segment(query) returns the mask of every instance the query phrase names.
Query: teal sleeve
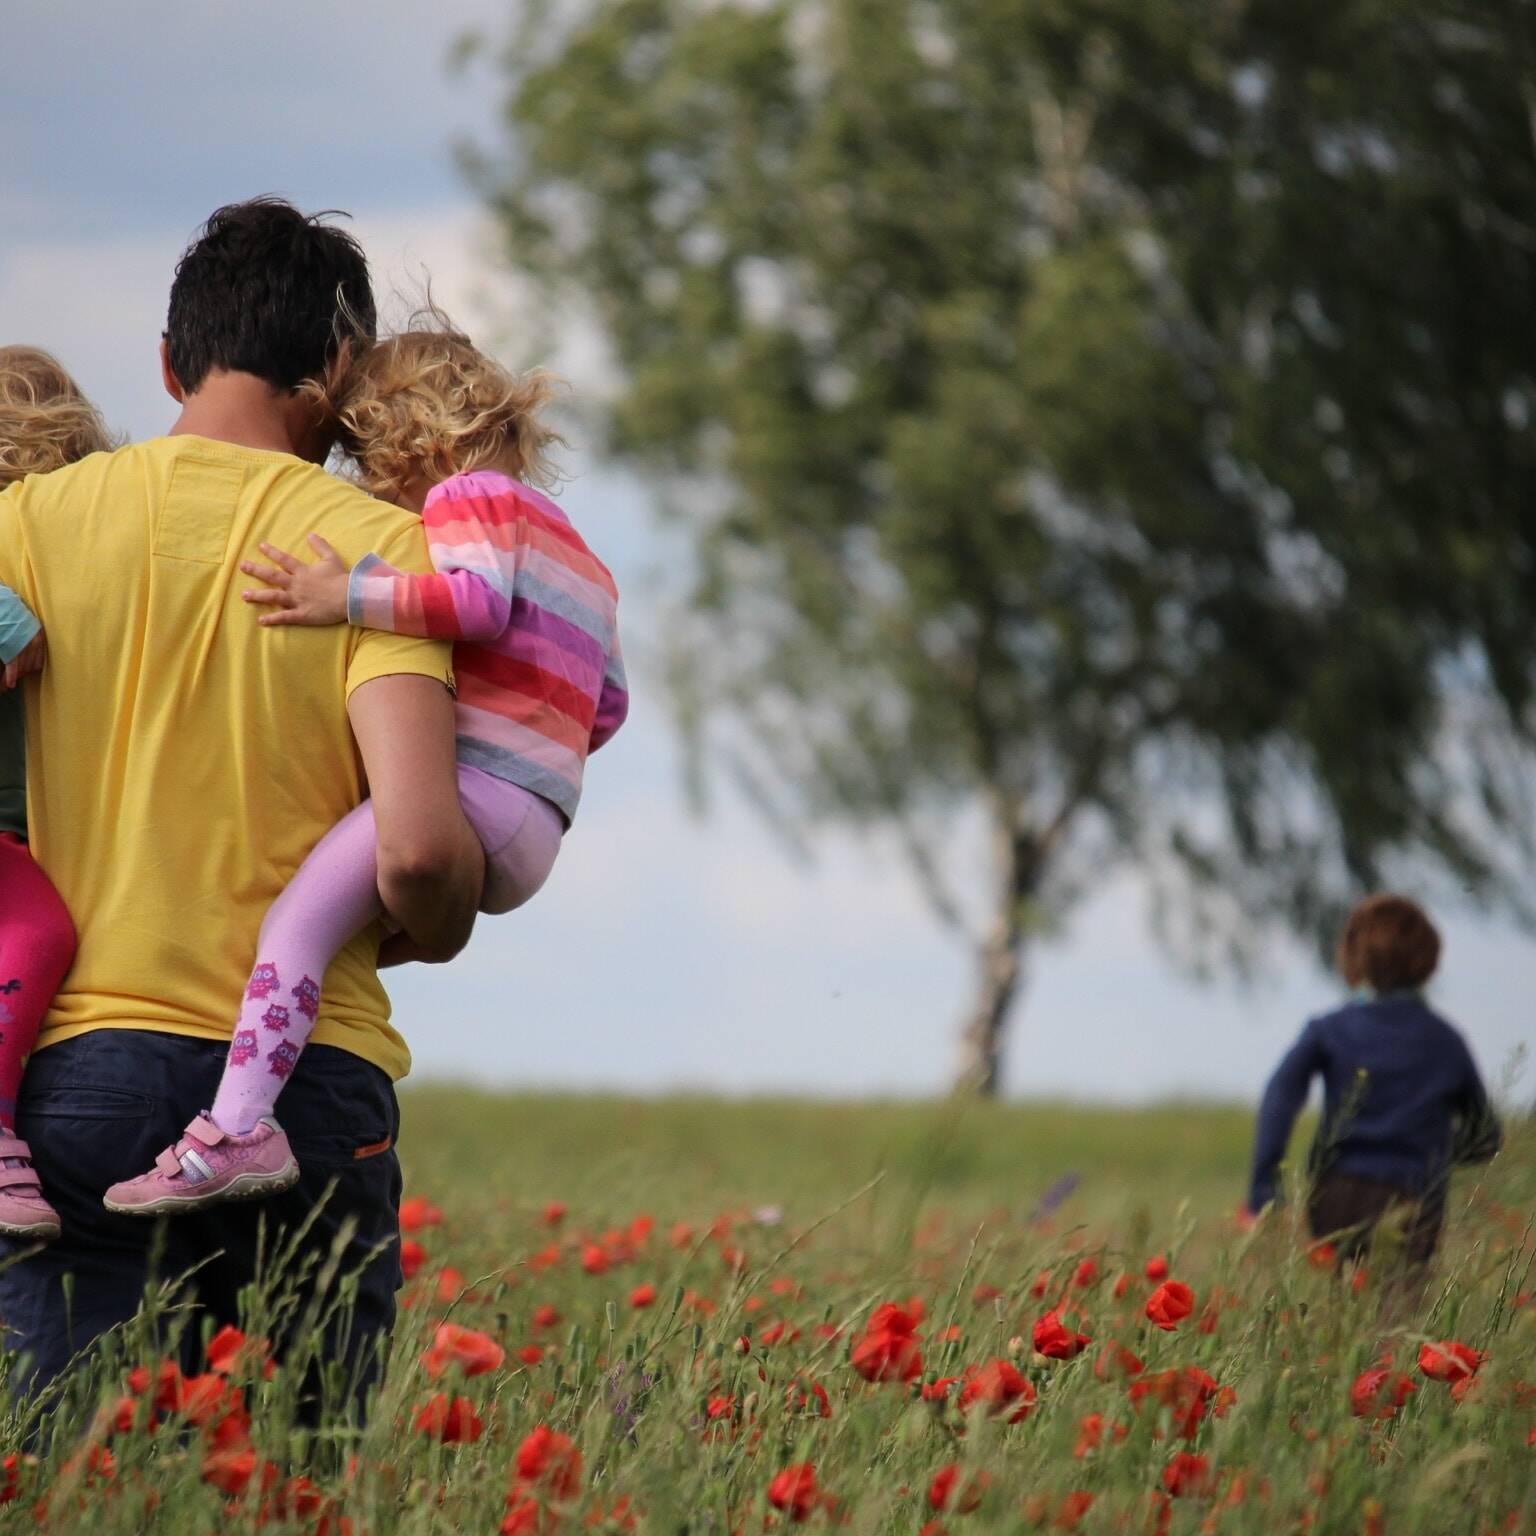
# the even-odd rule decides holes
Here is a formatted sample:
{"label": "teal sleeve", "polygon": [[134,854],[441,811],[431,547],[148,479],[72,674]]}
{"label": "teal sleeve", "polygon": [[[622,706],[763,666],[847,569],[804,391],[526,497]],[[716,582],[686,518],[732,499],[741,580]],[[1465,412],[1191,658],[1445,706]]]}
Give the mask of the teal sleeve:
{"label": "teal sleeve", "polygon": [[6,587],[0,587],[0,663],[9,664],[42,629],[39,620],[15,593]]}

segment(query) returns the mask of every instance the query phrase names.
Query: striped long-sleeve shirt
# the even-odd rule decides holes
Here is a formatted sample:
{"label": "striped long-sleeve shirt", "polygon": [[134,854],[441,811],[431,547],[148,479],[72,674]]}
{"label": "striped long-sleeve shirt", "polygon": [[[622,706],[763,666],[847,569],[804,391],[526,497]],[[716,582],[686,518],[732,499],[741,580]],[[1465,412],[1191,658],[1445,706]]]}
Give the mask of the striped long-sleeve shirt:
{"label": "striped long-sleeve shirt", "polygon": [[349,584],[348,615],[353,625],[455,641],[457,758],[465,763],[546,797],[571,821],[576,813],[586,757],[612,737],[627,716],[628,695],[616,628],[617,591],[612,577],[557,506],[537,491],[498,472],[480,471],[453,476],[430,491],[421,514],[436,575],[407,575],[370,553],[354,566]]}

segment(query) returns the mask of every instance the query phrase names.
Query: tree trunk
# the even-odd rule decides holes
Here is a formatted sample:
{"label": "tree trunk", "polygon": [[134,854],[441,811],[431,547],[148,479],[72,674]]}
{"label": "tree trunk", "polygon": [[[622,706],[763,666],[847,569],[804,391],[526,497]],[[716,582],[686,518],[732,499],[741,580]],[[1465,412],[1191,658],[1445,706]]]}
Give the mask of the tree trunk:
{"label": "tree trunk", "polygon": [[994,910],[986,932],[976,948],[976,984],[973,1003],[962,1028],[959,1065],[954,1091],[994,1098],[1000,1087],[1002,1045],[1007,1019],[1022,982],[1028,904],[1038,886],[1040,849],[1033,836],[1020,832],[1002,815],[992,829],[996,870]]}

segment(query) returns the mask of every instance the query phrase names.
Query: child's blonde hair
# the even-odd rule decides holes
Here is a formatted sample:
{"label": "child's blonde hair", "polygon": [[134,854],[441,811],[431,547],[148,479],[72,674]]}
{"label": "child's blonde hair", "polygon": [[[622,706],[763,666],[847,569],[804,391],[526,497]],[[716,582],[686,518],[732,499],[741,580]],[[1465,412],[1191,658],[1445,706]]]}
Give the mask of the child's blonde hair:
{"label": "child's blonde hair", "polygon": [[340,446],[357,464],[360,482],[373,494],[392,499],[419,477],[435,482],[496,463],[530,484],[549,485],[556,477],[549,450],[563,441],[540,415],[562,382],[542,369],[515,375],[481,352],[431,303],[413,316],[405,331],[383,339],[356,357],[327,395],[338,422]]}
{"label": "child's blonde hair", "polygon": [[38,348],[16,345],[0,347],[0,486],[9,485],[29,474],[51,472],[97,451],[110,450],[114,445],[99,414],[60,363],[50,354]]}

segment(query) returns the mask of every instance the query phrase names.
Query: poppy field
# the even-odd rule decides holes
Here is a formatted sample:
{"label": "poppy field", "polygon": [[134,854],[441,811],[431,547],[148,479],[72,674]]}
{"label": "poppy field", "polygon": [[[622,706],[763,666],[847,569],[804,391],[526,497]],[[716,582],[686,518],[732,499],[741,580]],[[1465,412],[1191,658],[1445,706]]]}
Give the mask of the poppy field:
{"label": "poppy field", "polygon": [[296,1407],[294,1358],[272,1363],[261,1340],[274,1300],[254,1295],[248,1326],[203,1339],[201,1370],[189,1374],[118,1339],[44,1419],[7,1397],[2,1519],[22,1528],[102,1532],[504,1533],[508,1536],[808,1533],[980,1536],[985,1532],[1309,1532],[1355,1536],[1536,1531],[1536,1132],[1515,1118],[1504,1155],[1454,1185],[1445,1246],[1423,1290],[1394,1281],[1390,1232],[1358,1266],[1304,1241],[1289,1207],[1253,1225],[1238,1216],[1250,1123],[1235,1109],[1118,1111],[1046,1106],[870,1106],[496,1097],[436,1088],[405,1098],[405,1292],[389,1365],[364,1428],[308,1427]]}

